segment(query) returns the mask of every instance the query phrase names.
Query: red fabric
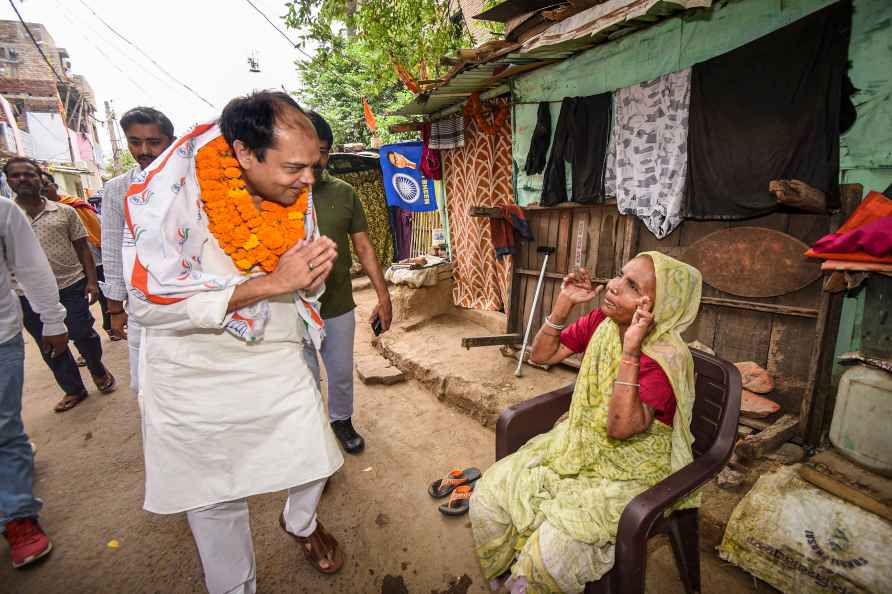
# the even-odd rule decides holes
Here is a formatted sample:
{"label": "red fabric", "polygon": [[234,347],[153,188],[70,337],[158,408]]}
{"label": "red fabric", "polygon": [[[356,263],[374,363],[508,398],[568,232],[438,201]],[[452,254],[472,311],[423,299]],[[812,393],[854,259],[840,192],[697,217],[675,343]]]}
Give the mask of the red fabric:
{"label": "red fabric", "polygon": [[[671,427],[676,409],[676,401],[670,381],[660,366],[651,358],[641,353],[639,360],[639,397],[641,401],[655,410],[655,419]],[[602,321],[607,318],[600,308],[581,318],[561,332],[560,340],[561,344],[576,353],[584,353],[593,334]]]}
{"label": "red fabric", "polygon": [[847,253],[860,251],[876,257],[891,255],[892,249],[892,216],[880,218],[864,226],[847,233],[834,233],[821,238],[811,248],[818,253]]}
{"label": "red fabric", "polygon": [[421,163],[421,171],[424,176],[430,179],[437,180],[442,179],[442,169],[440,157],[438,149],[433,149],[429,148],[431,129],[431,123],[425,123],[422,128],[422,137],[423,143]]}
{"label": "red fabric", "polygon": [[[892,217],[892,201],[879,192],[871,191],[844,224],[833,234],[820,238],[819,243],[830,237],[844,235],[870,224],[884,217]],[[877,257],[861,251],[852,251],[844,253],[822,253],[810,248],[805,255],[811,257],[838,260],[883,263],[892,263],[892,255]]]}

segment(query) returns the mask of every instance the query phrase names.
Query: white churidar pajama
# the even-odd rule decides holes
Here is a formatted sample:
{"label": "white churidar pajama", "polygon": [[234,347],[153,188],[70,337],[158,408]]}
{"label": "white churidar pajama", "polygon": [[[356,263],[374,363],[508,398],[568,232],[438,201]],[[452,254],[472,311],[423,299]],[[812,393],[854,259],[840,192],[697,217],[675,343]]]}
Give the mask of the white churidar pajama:
{"label": "white churidar pajama", "polygon": [[[206,575],[207,588],[210,594],[254,594],[256,590],[256,578],[253,545],[251,535],[247,499],[242,499],[188,511],[187,517],[195,539]],[[291,488],[285,505],[284,516],[287,530],[294,535],[305,537],[311,535],[316,529],[316,509],[327,479],[321,479],[308,484]]]}
{"label": "white churidar pajama", "polygon": [[[321,395],[302,355],[305,328],[291,297],[270,299],[270,314],[262,341],[247,343],[222,329],[232,314],[225,313],[234,288],[202,292],[170,305],[151,304],[131,296],[128,304],[137,323],[143,327],[139,366],[139,399],[146,471],[145,510],[162,514],[186,512],[197,543],[210,593],[253,592],[254,565],[246,498],[252,495],[290,489],[285,518],[290,531],[299,534],[315,526],[315,507],[325,482],[344,462],[326,417]],[[202,263],[205,271],[237,274],[231,261],[212,238],[202,250]]]}

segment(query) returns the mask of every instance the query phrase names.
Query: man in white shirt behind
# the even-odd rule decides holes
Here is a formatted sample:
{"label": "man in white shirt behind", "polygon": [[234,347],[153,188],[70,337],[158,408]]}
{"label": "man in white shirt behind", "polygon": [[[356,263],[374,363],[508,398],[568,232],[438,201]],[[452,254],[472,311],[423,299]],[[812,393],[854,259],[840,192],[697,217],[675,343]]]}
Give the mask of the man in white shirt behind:
{"label": "man in white shirt behind", "polygon": [[9,200],[0,200],[0,477],[0,525],[10,546],[12,565],[17,568],[33,562],[48,554],[53,547],[36,519],[43,503],[33,495],[33,453],[22,423],[21,410],[24,369],[24,341],[22,335],[22,314],[18,298],[12,290],[11,274],[15,276],[18,286],[23,291],[33,310],[39,314],[43,329],[42,349],[55,358],[67,352],[68,338],[65,322],[66,311],[60,302],[56,280],[45,255],[26,217],[16,204]]}
{"label": "man in white shirt behind", "polygon": [[110,335],[128,340],[131,379],[130,386],[133,393],[138,393],[138,369],[141,329],[135,320],[129,320],[125,305],[127,298],[127,290],[123,273],[122,248],[125,223],[124,206],[124,197],[130,185],[144,168],[148,167],[174,140],[174,128],[171,122],[162,112],[150,107],[136,107],[127,111],[119,122],[127,140],[129,151],[138,164],[126,172],[110,180],[105,184],[101,207],[102,225],[102,260],[104,279],[99,285],[108,302],[108,310],[111,317]]}

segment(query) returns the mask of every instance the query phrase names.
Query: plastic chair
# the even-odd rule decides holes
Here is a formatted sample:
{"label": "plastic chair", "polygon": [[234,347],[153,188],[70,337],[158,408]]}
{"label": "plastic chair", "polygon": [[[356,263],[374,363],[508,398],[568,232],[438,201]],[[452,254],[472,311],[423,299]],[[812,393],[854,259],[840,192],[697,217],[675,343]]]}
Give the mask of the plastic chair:
{"label": "plastic chair", "polygon": [[[614,568],[597,581],[587,584],[585,594],[644,594],[648,542],[649,537],[662,533],[667,534],[671,542],[677,566],[687,594],[701,592],[698,509],[676,511],[664,517],[664,511],[683,497],[717,475],[730,459],[736,441],[741,397],[741,376],[733,364],[692,348],[695,370],[695,398],[691,427],[695,440],[693,445],[694,461],[690,464],[633,499],[625,509],[620,519],[616,541]],[[499,417],[496,430],[496,458],[500,459],[514,452],[532,437],[550,430],[558,418],[568,410],[574,386],[570,385],[508,408]]]}

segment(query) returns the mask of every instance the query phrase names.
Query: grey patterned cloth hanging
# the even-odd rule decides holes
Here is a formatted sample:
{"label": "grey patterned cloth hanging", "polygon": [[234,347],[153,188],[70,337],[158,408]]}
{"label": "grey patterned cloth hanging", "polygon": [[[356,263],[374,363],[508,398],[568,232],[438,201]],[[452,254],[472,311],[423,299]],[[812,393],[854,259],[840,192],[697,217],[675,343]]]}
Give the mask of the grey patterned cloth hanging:
{"label": "grey patterned cloth hanging", "polygon": [[684,195],[687,166],[687,139],[690,98],[690,69],[685,69],[647,82],[616,90],[613,99],[613,128],[610,147],[608,151],[605,184],[607,194],[616,196],[618,209],[622,214],[635,214],[658,239],[668,236],[683,220]]}

